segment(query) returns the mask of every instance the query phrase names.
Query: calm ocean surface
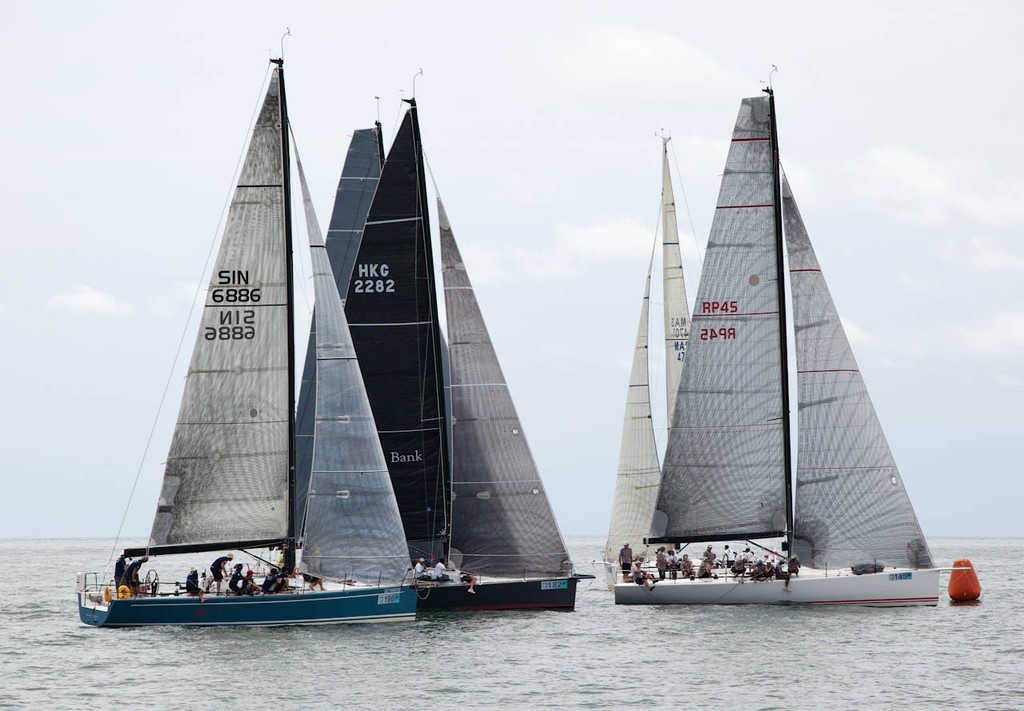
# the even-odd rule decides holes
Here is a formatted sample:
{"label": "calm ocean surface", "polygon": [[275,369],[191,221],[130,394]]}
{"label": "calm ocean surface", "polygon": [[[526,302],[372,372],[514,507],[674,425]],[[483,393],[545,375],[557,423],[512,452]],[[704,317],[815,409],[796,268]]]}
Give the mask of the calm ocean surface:
{"label": "calm ocean surface", "polygon": [[[219,708],[474,709],[617,709],[629,706],[677,708],[822,709],[881,708],[1024,709],[1024,570],[1021,553],[1024,539],[931,539],[934,558],[945,566],[961,555],[972,559],[984,589],[980,604],[950,605],[943,586],[938,608],[836,609],[790,607],[616,607],[600,578],[580,584],[576,612],[503,612],[423,616],[414,623],[284,628],[143,629],[99,630],[80,624],[73,589],[77,570],[101,570],[113,545],[108,540],[4,540],[9,572],[0,584],[0,708],[95,709],[121,707],[152,709]],[[597,563],[603,541],[595,537],[569,537],[569,547],[579,571],[601,575]],[[184,577],[160,570],[165,581]]]}

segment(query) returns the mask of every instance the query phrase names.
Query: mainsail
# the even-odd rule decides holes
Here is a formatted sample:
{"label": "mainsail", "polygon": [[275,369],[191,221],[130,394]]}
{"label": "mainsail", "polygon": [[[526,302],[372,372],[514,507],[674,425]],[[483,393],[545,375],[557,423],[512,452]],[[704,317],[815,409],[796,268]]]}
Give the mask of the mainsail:
{"label": "mainsail", "polygon": [[[379,153],[379,128],[356,130],[353,134],[339,181],[331,220],[326,239],[326,249],[339,292],[346,293],[365,222],[379,179],[382,159]],[[316,399],[316,317],[314,309],[303,372],[296,417],[296,499],[301,502],[305,500],[312,463]],[[305,509],[301,505],[297,511],[297,531],[303,528]]]}
{"label": "mainsail", "polygon": [[451,490],[441,340],[416,109],[413,100],[388,155],[362,236],[345,303],[346,313],[411,551],[416,555],[442,555],[448,520],[447,507]]}
{"label": "mainsail", "polygon": [[783,400],[776,235],[773,218],[775,208],[769,98],[744,99],[737,119],[703,265],[689,344],[668,440],[658,507],[668,518],[664,536],[673,540],[724,540],[785,535],[787,526],[783,419],[786,415]]}
{"label": "mainsail", "polygon": [[795,500],[795,553],[803,561],[817,568],[846,567],[863,562],[913,568],[933,566],[931,555],[875,411],[788,183],[783,179],[783,209],[791,285],[798,378],[798,447]]}
{"label": "mainsail", "polygon": [[450,557],[463,569],[494,576],[527,576],[564,575],[570,571],[570,561],[480,310],[476,297],[441,200],[437,201],[449,344],[452,432],[453,489]]}
{"label": "mainsail", "polygon": [[208,548],[220,543],[284,538],[289,534],[288,497],[290,394],[288,334],[288,251],[286,247],[284,194],[287,187],[283,168],[282,103],[279,69],[274,70],[229,210],[221,247],[213,270],[164,475],[163,485],[150,539],[150,545],[185,544]]}
{"label": "mainsail", "polygon": [[311,470],[305,499],[305,534],[303,542],[303,565],[309,572],[330,578],[397,583],[403,579],[409,563],[403,527],[350,335],[334,271],[315,216],[301,163],[297,160],[310,243],[316,304],[315,379],[315,421]]}

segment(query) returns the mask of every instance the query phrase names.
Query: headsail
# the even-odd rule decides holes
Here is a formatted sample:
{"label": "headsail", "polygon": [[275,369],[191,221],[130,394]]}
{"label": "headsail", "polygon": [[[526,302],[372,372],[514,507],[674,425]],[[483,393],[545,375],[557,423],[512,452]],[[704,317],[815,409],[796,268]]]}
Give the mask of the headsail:
{"label": "headsail", "polygon": [[289,395],[287,252],[285,241],[284,178],[279,68],[274,70],[254,131],[228,214],[220,251],[214,267],[168,458],[150,541],[151,545],[227,543],[260,539],[283,539],[288,533],[289,421],[292,407]]}
{"label": "headsail", "polygon": [[433,263],[426,206],[415,103],[407,113],[386,159],[360,245],[344,306],[411,550],[424,555],[443,555],[451,484],[440,337]]}
{"label": "headsail", "polygon": [[305,534],[303,544],[303,565],[309,572],[326,577],[388,584],[402,581],[408,566],[408,555],[402,523],[345,316],[334,270],[317,223],[301,164],[296,154],[309,236],[316,301],[315,386],[316,397],[312,463],[306,498],[299,503],[305,507]]}
{"label": "headsail", "polygon": [[437,201],[448,330],[452,396],[453,486],[451,556],[464,570],[498,576],[565,575],[570,570],[569,558],[491,341],[441,199]]}
{"label": "headsail", "polygon": [[[331,221],[326,240],[326,248],[339,292],[346,293],[366,218],[378,183],[381,166],[378,150],[379,128],[356,130],[353,134],[339,181]],[[316,397],[315,365],[316,345],[316,317],[314,312],[304,366],[296,418],[296,500],[300,502],[297,512],[297,530],[302,531],[304,508],[300,503],[305,501],[312,461]]]}
{"label": "headsail", "polygon": [[664,537],[673,540],[716,540],[784,535],[787,525],[783,433],[777,254],[774,224],[773,169],[768,97],[744,99],[737,119],[709,239],[693,317],[693,327],[669,435],[658,507],[668,518]]}
{"label": "headsail", "polygon": [[690,334],[691,326],[679,240],[675,202],[667,153],[668,138],[663,140],[662,236],[663,252],[664,334],[665,341],[667,414],[673,416],[683,362]]}
{"label": "headsail", "polygon": [[931,567],[934,563],[874,409],[789,185],[784,179],[783,192],[786,244],[789,255],[798,377],[798,447],[795,500],[795,554],[804,562],[816,568],[834,568],[869,562],[906,567]]}
{"label": "headsail", "polygon": [[652,259],[647,275],[628,388],[611,520],[605,552],[605,560],[616,561],[620,547],[626,542],[639,546],[645,538],[661,535],[664,522],[653,525],[661,477],[661,472],[652,420],[652,410],[649,380],[649,313]]}

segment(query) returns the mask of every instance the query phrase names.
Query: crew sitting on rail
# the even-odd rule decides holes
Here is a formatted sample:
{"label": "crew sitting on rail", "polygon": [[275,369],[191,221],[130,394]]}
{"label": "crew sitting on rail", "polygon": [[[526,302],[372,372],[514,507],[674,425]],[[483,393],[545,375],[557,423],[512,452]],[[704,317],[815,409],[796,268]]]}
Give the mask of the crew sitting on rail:
{"label": "crew sitting on rail", "polygon": [[693,566],[692,562],[689,558],[688,554],[684,553],[679,563],[680,573],[684,579],[686,578],[693,579],[694,575]]}
{"label": "crew sitting on rail", "polygon": [[203,592],[199,584],[199,574],[195,566],[192,566],[186,577],[185,587],[186,593],[190,596],[198,596],[201,604],[204,601],[203,596]]}
{"label": "crew sitting on rail", "polygon": [[637,559],[632,563],[631,576],[633,582],[639,585],[643,585],[652,591],[655,585],[652,575],[644,572],[641,567],[641,563],[642,559]]}
{"label": "crew sitting on rail", "polygon": [[243,564],[239,563],[234,565],[228,587],[231,593],[235,595],[244,595],[244,585]]}
{"label": "crew sitting on rail", "polygon": [[448,570],[444,558],[439,558],[431,574],[431,579],[436,582],[447,582],[452,580],[447,574]]}
{"label": "crew sitting on rail", "polygon": [[287,583],[287,576],[275,567],[271,567],[269,572],[266,576],[262,586],[262,592],[265,594],[272,594],[280,592],[284,590]]}
{"label": "crew sitting on rail", "polygon": [[713,575],[713,566],[712,559],[705,557],[700,564],[697,578],[717,578],[717,575]]}
{"label": "crew sitting on rail", "polygon": [[734,576],[743,576],[746,572],[746,564],[745,560],[741,557],[737,556],[733,562],[730,570]]}

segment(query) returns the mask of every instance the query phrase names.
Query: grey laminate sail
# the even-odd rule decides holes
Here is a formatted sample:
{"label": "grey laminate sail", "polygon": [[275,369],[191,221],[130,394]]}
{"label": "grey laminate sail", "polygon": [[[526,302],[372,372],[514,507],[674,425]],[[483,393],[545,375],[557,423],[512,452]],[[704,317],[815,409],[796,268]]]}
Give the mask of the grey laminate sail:
{"label": "grey laminate sail", "polygon": [[279,70],[275,69],[254,130],[228,215],[220,250],[214,267],[168,458],[150,544],[208,543],[285,537],[288,529],[287,498],[289,459],[288,425],[291,407],[288,380],[286,257]]}
{"label": "grey laminate sail", "polygon": [[795,495],[795,547],[798,558],[816,568],[844,567],[872,561],[889,566],[932,567],[931,555],[861,375],[788,183],[782,182],[786,241],[789,258],[798,377],[798,448]]}
{"label": "grey laminate sail", "polygon": [[[331,220],[326,239],[326,249],[339,292],[346,293],[366,218],[379,180],[381,166],[378,148],[378,128],[357,130],[353,134],[338,184]],[[312,460],[313,436],[316,396],[315,359],[316,317],[313,313],[296,414],[296,499],[300,502],[305,500]],[[297,531],[303,528],[304,506],[297,509]]]}
{"label": "grey laminate sail", "polygon": [[453,485],[450,558],[464,570],[497,576],[563,575],[570,572],[570,561],[484,322],[443,206],[438,198],[442,264],[448,330],[451,389]]}
{"label": "grey laminate sail", "polygon": [[773,173],[768,98],[743,99],[735,126],[697,295],[691,335],[668,440],[658,507],[667,517],[665,536],[680,540],[715,540],[783,535],[786,529],[780,340],[773,188]]}
{"label": "grey laminate sail", "polygon": [[675,404],[680,377],[691,328],[691,323],[683,270],[677,222],[676,208],[667,153],[668,139],[663,139],[662,233],[663,253],[664,336],[665,340],[667,413],[670,418],[675,411]]}
{"label": "grey laminate sail", "polygon": [[352,579],[365,582],[399,583],[408,568],[408,555],[402,523],[348,327],[336,277],[314,213],[301,163],[298,164],[310,243],[316,304],[315,379],[315,421],[311,470],[305,499],[305,533],[303,543],[303,565],[309,572],[334,579]]}
{"label": "grey laminate sail", "polygon": [[652,257],[647,274],[627,394],[619,459],[609,532],[605,553],[605,561],[615,561],[620,548],[627,542],[639,548],[645,538],[662,534],[660,528],[653,524],[661,477],[661,472],[652,419],[652,410],[649,381],[649,314]]}

